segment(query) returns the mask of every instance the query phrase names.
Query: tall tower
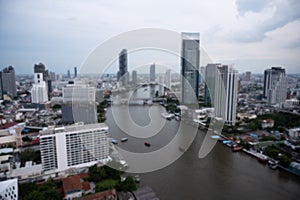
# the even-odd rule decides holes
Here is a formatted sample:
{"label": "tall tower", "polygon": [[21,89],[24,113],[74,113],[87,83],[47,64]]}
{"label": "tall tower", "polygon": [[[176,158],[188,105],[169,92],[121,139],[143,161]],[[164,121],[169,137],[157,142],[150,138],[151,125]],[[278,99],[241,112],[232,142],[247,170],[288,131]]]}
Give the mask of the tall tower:
{"label": "tall tower", "polygon": [[77,67],[74,67],[74,78],[77,78]]}
{"label": "tall tower", "polygon": [[46,82],[44,80],[43,73],[41,73],[37,72],[39,73],[34,73],[34,83],[32,87],[31,92],[32,103],[43,103],[48,101],[48,95]]}
{"label": "tall tower", "polygon": [[165,87],[169,89],[171,89],[171,69],[167,69],[165,75]]}
{"label": "tall tower", "polygon": [[287,92],[287,83],[286,78],[285,69],[280,67],[273,67],[270,69],[265,70],[264,75],[264,88],[263,95],[267,100],[268,104],[278,104],[285,101],[286,100]]}
{"label": "tall tower", "polygon": [[198,91],[199,79],[199,75],[200,51],[199,47],[200,41],[200,37],[199,33],[182,33],[182,37],[181,58],[181,74],[182,78],[181,83],[181,95],[182,103],[197,103],[198,101]]}
{"label": "tall tower", "polygon": [[118,81],[120,81],[124,87],[125,86],[128,84],[128,66],[127,53],[127,49],[123,49],[119,54],[119,64]]}
{"label": "tall tower", "polygon": [[38,63],[40,64],[35,64],[34,67],[34,73],[42,73],[43,79],[43,81],[45,81],[47,89],[47,91],[48,99],[51,95],[52,89],[52,82],[49,71],[47,70],[46,69],[45,65],[42,63]]}
{"label": "tall tower", "polygon": [[132,83],[133,85],[137,85],[137,71],[133,70],[132,73]]}
{"label": "tall tower", "polygon": [[205,81],[206,79],[205,96],[205,103],[212,105],[215,109],[215,116],[223,118],[226,124],[230,125],[234,125],[236,121],[237,94],[238,88],[238,72],[232,68],[230,68],[226,65],[216,64],[208,64],[206,67],[206,74]]}
{"label": "tall tower", "polygon": [[70,70],[67,70],[67,78],[69,78],[70,80],[71,76]]}
{"label": "tall tower", "polygon": [[150,83],[154,83],[155,81],[156,76],[155,69],[155,65],[154,62],[151,66],[150,64]]}
{"label": "tall tower", "polygon": [[12,98],[17,96],[16,85],[16,79],[14,67],[10,66],[5,68],[0,72],[0,78],[1,92],[3,97],[3,94],[7,94],[11,96]]}

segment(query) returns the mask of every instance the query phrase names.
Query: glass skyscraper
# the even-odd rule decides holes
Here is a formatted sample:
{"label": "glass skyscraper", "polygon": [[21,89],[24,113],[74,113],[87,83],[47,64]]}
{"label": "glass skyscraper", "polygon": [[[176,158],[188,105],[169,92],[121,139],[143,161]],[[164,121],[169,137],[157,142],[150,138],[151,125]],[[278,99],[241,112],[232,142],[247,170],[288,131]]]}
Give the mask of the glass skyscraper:
{"label": "glass skyscraper", "polygon": [[200,41],[200,34],[198,33],[187,33],[183,32],[182,35],[181,59],[181,73],[182,77],[181,86],[181,99],[183,104],[190,104],[197,103],[198,101],[198,91],[199,79],[199,75],[200,51],[199,47]]}

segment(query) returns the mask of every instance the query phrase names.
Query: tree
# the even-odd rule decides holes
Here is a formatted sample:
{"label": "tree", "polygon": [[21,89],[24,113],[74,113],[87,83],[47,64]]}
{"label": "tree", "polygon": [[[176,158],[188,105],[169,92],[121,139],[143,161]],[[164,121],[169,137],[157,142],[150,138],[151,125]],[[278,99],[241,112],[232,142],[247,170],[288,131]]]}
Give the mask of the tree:
{"label": "tree", "polygon": [[279,164],[286,168],[288,168],[291,162],[291,160],[287,155],[283,154],[282,154],[279,159]]}
{"label": "tree", "polygon": [[117,191],[135,191],[137,189],[135,180],[134,179],[132,176],[127,176],[125,180],[126,181],[120,182],[118,183],[116,187]]}
{"label": "tree", "polygon": [[22,141],[27,142],[29,142],[33,140],[28,136],[24,136],[26,137],[22,137]]}
{"label": "tree", "polygon": [[40,151],[35,151],[31,148],[27,148],[29,149],[26,149],[22,152],[20,154],[20,158],[22,163],[25,163],[27,161],[38,162],[38,164],[41,160]]}

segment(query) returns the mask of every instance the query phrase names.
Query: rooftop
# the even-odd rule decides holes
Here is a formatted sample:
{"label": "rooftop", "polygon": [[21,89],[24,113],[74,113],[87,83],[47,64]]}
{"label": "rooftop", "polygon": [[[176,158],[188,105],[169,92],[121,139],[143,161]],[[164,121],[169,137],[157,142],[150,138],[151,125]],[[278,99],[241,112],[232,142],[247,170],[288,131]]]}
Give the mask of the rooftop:
{"label": "rooftop", "polygon": [[108,130],[108,126],[104,123],[86,124],[86,125],[78,123],[76,123],[76,124],[68,126],[58,127],[49,127],[44,130],[40,131],[40,135],[44,135],[60,133],[65,132],[75,132],[91,130],[99,129],[102,130]]}

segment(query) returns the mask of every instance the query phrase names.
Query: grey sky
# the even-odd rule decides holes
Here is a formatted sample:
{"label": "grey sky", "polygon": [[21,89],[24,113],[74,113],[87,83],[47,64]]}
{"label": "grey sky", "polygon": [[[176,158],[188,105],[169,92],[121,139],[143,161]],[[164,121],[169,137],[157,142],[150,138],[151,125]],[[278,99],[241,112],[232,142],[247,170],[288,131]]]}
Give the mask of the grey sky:
{"label": "grey sky", "polygon": [[[234,65],[241,72],[250,71],[262,73],[264,69],[273,65],[280,65],[286,68],[288,73],[299,73],[300,54],[300,0],[219,0],[205,1],[187,0],[183,1],[167,0],[163,1],[155,0],[148,1],[132,0],[121,1],[111,0],[79,1],[75,0],[65,1],[36,1],[30,0],[18,1],[12,0],[8,1],[0,0],[0,67],[3,68],[9,65],[13,65],[18,73],[33,73],[33,64],[40,62],[45,63],[48,69],[62,73],[66,73],[67,69],[71,69],[75,66],[79,67],[91,51],[98,45],[112,37],[126,31],[142,28],[157,28],[168,29],[179,32],[188,31],[200,32],[201,38],[201,46],[214,61]],[[154,58],[154,62],[160,61]]]}

